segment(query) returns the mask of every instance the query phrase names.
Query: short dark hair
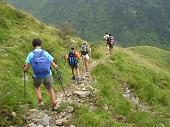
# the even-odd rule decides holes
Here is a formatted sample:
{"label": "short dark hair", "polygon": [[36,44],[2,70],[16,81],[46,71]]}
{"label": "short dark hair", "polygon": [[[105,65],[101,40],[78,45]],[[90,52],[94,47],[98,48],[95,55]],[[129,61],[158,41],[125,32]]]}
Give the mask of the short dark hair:
{"label": "short dark hair", "polygon": [[112,36],[112,34],[109,34],[109,36]]}
{"label": "short dark hair", "polygon": [[107,32],[104,34],[109,34]]}
{"label": "short dark hair", "polygon": [[32,42],[32,44],[34,47],[39,46],[41,46],[42,42],[40,39],[34,39]]}
{"label": "short dark hair", "polygon": [[76,48],[72,47],[71,46],[71,50],[74,50]]}

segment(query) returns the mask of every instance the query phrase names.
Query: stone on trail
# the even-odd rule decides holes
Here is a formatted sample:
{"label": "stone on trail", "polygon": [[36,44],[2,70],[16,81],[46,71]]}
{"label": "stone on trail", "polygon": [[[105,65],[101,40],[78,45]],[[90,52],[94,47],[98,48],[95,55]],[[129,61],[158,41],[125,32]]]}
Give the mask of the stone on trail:
{"label": "stone on trail", "polygon": [[29,109],[28,113],[29,112],[37,112],[39,110],[37,109]]}
{"label": "stone on trail", "polygon": [[40,110],[38,110],[34,112],[28,112],[29,116],[28,115],[27,120],[28,120],[31,121],[29,120],[36,122],[37,122],[45,116],[45,112]]}
{"label": "stone on trail", "polygon": [[89,84],[89,88],[93,91],[96,90],[90,85]]}
{"label": "stone on trail", "polygon": [[50,119],[48,115],[46,113],[45,115],[39,122],[40,125],[47,126],[49,125],[49,119]]}
{"label": "stone on trail", "polygon": [[64,111],[70,113],[74,112],[74,107],[70,106],[69,106],[68,107],[64,109]]}
{"label": "stone on trail", "polygon": [[42,125],[38,125],[37,127],[44,127]]}
{"label": "stone on trail", "polygon": [[78,95],[79,97],[84,98],[89,97],[91,93],[88,91],[74,91],[73,93],[74,95]]}
{"label": "stone on trail", "polygon": [[66,112],[61,112],[60,115],[61,117],[59,118],[65,117],[69,114]]}
{"label": "stone on trail", "polygon": [[82,91],[87,91],[87,89],[86,88],[82,88]]}
{"label": "stone on trail", "polygon": [[55,123],[57,126],[61,126],[68,123],[68,120],[65,118],[63,118],[55,121],[57,122]]}
{"label": "stone on trail", "polygon": [[27,125],[29,126],[27,127],[39,127],[35,124],[33,123],[31,123]]}
{"label": "stone on trail", "polygon": [[12,116],[15,117],[17,116],[16,112],[12,112]]}

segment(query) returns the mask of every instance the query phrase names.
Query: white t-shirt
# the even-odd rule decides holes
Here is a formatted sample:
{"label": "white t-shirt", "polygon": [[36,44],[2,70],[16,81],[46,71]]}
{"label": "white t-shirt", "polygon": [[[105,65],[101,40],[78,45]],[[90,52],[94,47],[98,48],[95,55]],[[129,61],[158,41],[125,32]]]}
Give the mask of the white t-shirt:
{"label": "white t-shirt", "polygon": [[109,36],[108,34],[104,36],[105,41],[106,40],[110,37]]}

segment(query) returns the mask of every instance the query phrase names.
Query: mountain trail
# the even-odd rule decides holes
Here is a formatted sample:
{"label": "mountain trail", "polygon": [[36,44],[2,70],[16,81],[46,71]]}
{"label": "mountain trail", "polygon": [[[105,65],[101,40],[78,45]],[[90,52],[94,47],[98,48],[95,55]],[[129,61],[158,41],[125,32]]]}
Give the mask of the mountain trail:
{"label": "mountain trail", "polygon": [[[80,70],[81,76],[80,84],[78,86],[75,82],[65,88],[65,96],[63,92],[63,91],[56,92],[57,103],[59,104],[59,109],[56,111],[51,111],[51,109],[46,109],[48,108],[42,109],[36,109],[38,108],[32,109],[28,109],[28,110],[25,116],[25,121],[26,119],[27,125],[24,127],[45,127],[43,126],[50,127],[77,127],[74,125],[70,124],[70,120],[72,119],[74,111],[76,110],[74,106],[85,106],[89,107],[89,110],[94,111],[95,111],[96,107],[96,101],[97,99],[95,95],[96,90],[95,87],[96,82],[95,78],[91,75],[91,71],[100,63],[104,64],[106,61],[107,58],[108,60],[109,55],[105,55],[102,59],[94,61],[92,61],[90,65],[89,72],[84,72],[84,70]],[[123,91],[124,91],[122,95],[126,98],[133,104],[136,109],[145,112],[152,112],[150,106],[140,101],[139,98],[134,95],[133,90],[129,89],[128,84],[123,84],[122,87]],[[113,119],[126,123],[126,117],[116,114],[113,113]],[[110,111],[109,107],[110,106],[106,105],[102,108],[105,110]],[[130,125],[126,124],[128,125],[126,126],[132,126]]]}
{"label": "mountain trail", "polygon": [[[86,72],[80,71],[81,75],[80,83],[78,86],[75,82],[69,86],[65,88],[65,96],[63,92],[64,91],[58,92],[56,92],[57,103],[59,104],[59,110],[57,111],[52,111],[49,109],[29,109],[25,117],[27,123],[26,127],[41,127],[45,126],[52,127],[66,127],[64,126],[72,127],[76,127],[73,125],[69,124],[70,119],[73,117],[73,112],[74,114],[75,109],[73,105],[82,106],[80,105],[85,105],[89,107],[91,111],[95,110],[95,107],[96,99],[94,94],[95,90],[94,86],[96,81],[95,80],[93,76],[91,74],[92,69],[105,59],[108,57],[106,57],[101,60],[93,61],[92,62],[90,65],[89,72]],[[61,105],[67,105],[65,106],[61,107],[63,106]]]}

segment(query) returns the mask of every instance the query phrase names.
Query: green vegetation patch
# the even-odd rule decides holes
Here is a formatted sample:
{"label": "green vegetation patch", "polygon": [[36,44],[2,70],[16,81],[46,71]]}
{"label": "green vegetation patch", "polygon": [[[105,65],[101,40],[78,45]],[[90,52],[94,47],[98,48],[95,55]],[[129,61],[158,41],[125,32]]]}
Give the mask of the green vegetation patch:
{"label": "green vegetation patch", "polygon": [[119,123],[113,119],[109,113],[100,109],[97,109],[95,112],[89,111],[89,107],[83,106],[81,107],[77,107],[76,111],[75,109],[75,114],[72,121],[75,125],[82,127],[112,127],[110,126],[117,127],[123,127],[123,124],[121,123]]}
{"label": "green vegetation patch", "polygon": [[[26,122],[23,118],[24,111],[21,107],[25,104],[29,104],[31,108],[37,106],[37,101],[32,83],[32,74],[31,67],[28,74],[26,74],[27,78],[26,83],[26,97],[24,100],[24,82],[23,80],[24,76],[22,67],[25,62],[27,55],[33,48],[31,43],[34,38],[40,38],[43,43],[42,48],[46,50],[54,56],[55,60],[58,65],[63,77],[64,85],[65,86],[70,83],[71,75],[71,71],[67,63],[64,59],[64,55],[69,52],[59,43],[64,41],[59,37],[56,29],[49,27],[38,21],[29,15],[19,11],[8,5],[0,3],[0,16],[1,14],[0,21],[0,55],[1,59],[0,66],[0,90],[1,88],[0,94],[1,98],[0,99],[0,125],[4,126],[11,125],[22,125]],[[43,100],[47,106],[50,106],[50,100],[48,95],[44,87],[42,85],[42,90]],[[56,91],[61,90],[61,86],[57,80],[59,78],[55,75],[55,71],[53,70],[54,83],[54,87]],[[16,112],[17,116],[16,118],[12,117],[12,112]],[[73,39],[76,41],[81,39]],[[5,116],[6,114],[7,118]],[[82,44],[82,39],[81,42]]]}
{"label": "green vegetation patch", "polygon": [[[170,97],[169,92],[170,80],[169,74],[161,72],[162,68],[147,59],[141,59],[141,55],[134,52],[130,52],[121,48],[117,48],[114,52],[112,56],[108,56],[102,63],[97,65],[93,70],[92,75],[96,78],[97,82],[95,86],[96,90],[95,94],[97,98],[96,107],[96,111],[86,111],[86,108],[82,107],[78,107],[77,111],[73,120],[76,125],[87,126],[96,126],[100,127],[107,126],[108,120],[110,121],[110,127],[117,125],[111,122],[112,120],[117,121],[118,125],[117,126],[137,126],[142,127],[165,126],[169,126],[169,117],[170,105],[169,101]],[[123,96],[124,91],[123,87],[126,83],[132,91],[135,96],[139,97],[140,103],[143,103],[150,107],[151,111],[141,111],[138,106],[133,104],[125,98]],[[117,119],[113,116],[120,116],[126,118],[123,120]],[[104,107],[107,105],[109,109],[106,111]],[[102,118],[100,112],[104,116],[107,115],[106,119],[103,117]],[[98,117],[104,123],[98,122]],[[105,50],[100,50],[101,52]]]}
{"label": "green vegetation patch", "polygon": [[170,52],[165,50],[148,46],[139,46],[135,47],[129,48],[128,49],[141,54],[147,59],[148,59],[155,63],[159,66],[163,68],[166,68],[170,70]]}

